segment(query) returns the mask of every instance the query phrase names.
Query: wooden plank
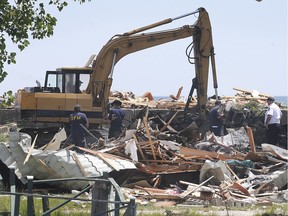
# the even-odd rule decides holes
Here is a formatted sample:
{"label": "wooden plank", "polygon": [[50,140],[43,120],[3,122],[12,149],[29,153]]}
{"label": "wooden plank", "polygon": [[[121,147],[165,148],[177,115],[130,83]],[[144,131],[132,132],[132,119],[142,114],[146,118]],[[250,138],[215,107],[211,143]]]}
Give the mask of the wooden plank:
{"label": "wooden plank", "polygon": [[177,114],[178,114],[179,110],[177,110],[174,114],[169,120],[160,130],[160,132],[162,132],[166,129],[169,124],[170,126],[170,124]]}
{"label": "wooden plank", "polygon": [[[174,128],[169,125],[167,125],[167,129],[171,132],[176,133],[178,133],[178,131],[174,129]],[[167,123],[159,117],[159,115],[157,115],[158,118],[165,126]]]}
{"label": "wooden plank", "polygon": [[233,175],[237,180],[241,180],[239,178],[231,168],[228,164],[224,162],[224,163],[227,168]]}
{"label": "wooden plank", "polygon": [[181,198],[185,198],[186,197],[197,189],[202,186],[213,178],[215,177],[213,176],[212,176],[206,180],[194,188],[190,190],[187,190],[181,193],[180,196]]}
{"label": "wooden plank", "polygon": [[153,187],[155,188],[159,187],[161,181],[161,177],[162,176],[158,175],[156,177],[155,183],[154,181]]}
{"label": "wooden plank", "polygon": [[238,190],[244,194],[245,196],[250,197],[251,197],[250,192],[249,194],[248,190],[238,183],[234,182],[232,186],[229,188],[233,188]]}
{"label": "wooden plank", "polygon": [[[154,199],[159,200],[181,200],[182,198],[176,195],[165,194],[153,193],[152,195]],[[149,196],[150,198],[150,195]]]}
{"label": "wooden plank", "polygon": [[171,95],[169,96],[174,100],[178,100],[180,98],[183,87],[182,85],[178,90],[177,94],[175,95],[177,96]]}
{"label": "wooden plank", "polygon": [[247,133],[249,140],[250,148],[250,152],[251,152],[255,153],[256,151],[256,149],[254,139],[252,128],[249,127],[245,128],[247,129]]}
{"label": "wooden plank", "polygon": [[235,193],[230,191],[230,194],[237,197],[242,198],[246,198],[247,199],[252,198],[250,196],[246,196],[241,194]]}
{"label": "wooden plank", "polygon": [[178,90],[176,97],[178,101],[179,97],[180,98],[183,88],[183,86],[181,86]]}
{"label": "wooden plank", "polygon": [[[196,187],[199,185],[194,183],[183,181],[179,181],[179,183],[192,186]],[[203,185],[200,187],[206,190],[214,190],[210,188],[211,187],[203,186]]]}
{"label": "wooden plank", "polygon": [[[252,94],[252,91],[245,90],[238,88],[233,88],[233,90],[240,91],[240,92]],[[268,95],[259,93],[259,97],[260,96],[268,97]]]}
{"label": "wooden plank", "polygon": [[74,146],[75,148],[75,144],[72,144],[68,146],[64,149],[69,150],[73,148]]}
{"label": "wooden plank", "polygon": [[120,170],[109,160],[110,159],[105,157],[100,153],[96,154],[93,155],[100,157],[98,158],[100,158],[104,161],[115,170],[118,171]]}
{"label": "wooden plank", "polygon": [[244,156],[240,155],[234,155],[232,156],[221,154],[214,152],[204,151],[206,150],[193,149],[185,147],[180,147],[179,153],[182,155],[184,155],[185,158],[191,156],[202,156],[203,158],[208,157],[216,159],[220,160],[219,159],[224,161],[230,159],[244,160]]}
{"label": "wooden plank", "polygon": [[85,170],[80,161],[77,155],[75,154],[77,153],[73,153],[72,155],[77,165],[79,166],[80,170],[84,176],[85,177],[89,176],[88,175]]}
{"label": "wooden plank", "polygon": [[28,161],[30,157],[35,146],[36,141],[38,136],[38,134],[37,134],[32,144],[32,145],[29,149],[29,151],[23,163],[24,166]]}
{"label": "wooden plank", "polygon": [[39,159],[38,158],[39,164],[41,164],[43,166],[50,172],[51,176],[55,176],[59,178],[60,178],[58,174],[52,169],[46,165],[46,164],[43,160]]}
{"label": "wooden plank", "polygon": [[[153,144],[151,138],[150,133],[147,122],[147,118],[147,113],[146,115],[144,118],[143,116],[143,120],[145,127],[146,131],[149,141],[150,146],[153,156],[154,160],[156,160],[156,155],[155,153]],[[145,112],[148,113],[148,109],[147,112]]]}
{"label": "wooden plank", "polygon": [[[144,161],[145,159],[145,157],[143,152],[141,148],[137,143],[136,146],[138,150],[139,151],[141,156]],[[133,136],[134,140],[138,143],[137,137],[136,137],[134,133]]]}

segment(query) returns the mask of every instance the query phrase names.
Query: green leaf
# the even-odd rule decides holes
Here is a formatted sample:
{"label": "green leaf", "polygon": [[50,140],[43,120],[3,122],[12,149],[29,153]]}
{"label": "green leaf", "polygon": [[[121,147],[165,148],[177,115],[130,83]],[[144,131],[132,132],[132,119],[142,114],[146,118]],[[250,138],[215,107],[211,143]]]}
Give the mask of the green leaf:
{"label": "green leaf", "polygon": [[[49,0],[47,5],[47,1],[31,0],[15,0],[17,1],[0,0],[0,70],[0,83],[4,80],[8,73],[4,69],[5,64],[16,64],[16,53],[14,50],[12,53],[6,45],[6,40],[9,39],[15,44],[19,51],[22,51],[29,46],[32,39],[42,39],[46,37],[51,37],[54,33],[54,28],[57,22],[55,15],[47,14],[45,9],[49,7],[53,7],[61,11],[68,6],[68,2],[61,0]],[[84,4],[85,0],[74,0]]]}

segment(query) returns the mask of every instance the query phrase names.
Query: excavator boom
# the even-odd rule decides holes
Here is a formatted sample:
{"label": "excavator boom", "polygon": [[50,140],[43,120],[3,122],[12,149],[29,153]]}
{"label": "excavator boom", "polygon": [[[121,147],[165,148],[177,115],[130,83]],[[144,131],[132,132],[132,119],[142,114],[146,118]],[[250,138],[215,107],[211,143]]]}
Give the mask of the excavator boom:
{"label": "excavator boom", "polygon": [[[92,94],[93,102],[93,106],[98,106],[105,107],[108,101],[110,90],[112,83],[112,78],[115,65],[120,59],[129,54],[173,41],[193,36],[195,63],[195,70],[198,83],[197,93],[198,105],[202,113],[204,114],[206,106],[208,80],[209,62],[211,54],[214,49],[213,47],[211,26],[209,16],[204,8],[200,8],[196,11],[199,13],[198,19],[194,25],[187,25],[180,28],[170,30],[148,33],[136,34],[145,30],[154,28],[160,25],[167,24],[174,20],[170,18],[120,35],[117,35],[105,44],[99,53],[94,63],[92,75],[88,86],[86,92]],[[194,14],[197,12],[193,12],[188,15]]]}

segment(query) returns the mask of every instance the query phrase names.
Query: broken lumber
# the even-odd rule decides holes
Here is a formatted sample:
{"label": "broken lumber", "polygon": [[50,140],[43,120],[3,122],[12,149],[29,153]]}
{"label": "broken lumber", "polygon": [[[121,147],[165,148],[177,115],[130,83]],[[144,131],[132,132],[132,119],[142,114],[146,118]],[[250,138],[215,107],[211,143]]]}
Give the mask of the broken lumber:
{"label": "broken lumber", "polygon": [[29,149],[29,151],[23,163],[24,166],[28,161],[30,157],[35,146],[36,141],[38,136],[38,134],[37,134],[32,144],[32,145]]}
{"label": "broken lumber", "polygon": [[[253,93],[253,91],[249,91],[237,88],[233,88],[233,90],[239,91],[248,94],[246,93],[251,94]],[[266,97],[270,97],[268,95],[259,93],[258,95],[261,96]]]}
{"label": "broken lumber", "polygon": [[151,138],[150,133],[147,122],[147,118],[148,112],[147,110],[146,115],[147,116],[143,117],[143,121],[145,126],[146,131],[149,141],[150,146],[153,156],[154,160],[156,160],[156,156],[153,145]]}
{"label": "broken lumber", "polygon": [[181,198],[185,198],[186,197],[197,189],[202,186],[213,178],[215,177],[213,176],[211,176],[211,177],[204,181],[200,184],[194,188],[190,190],[187,190],[180,194],[180,196]]}
{"label": "broken lumber", "polygon": [[250,148],[250,152],[251,152],[255,153],[256,151],[256,149],[254,139],[252,128],[249,127],[245,128],[247,129],[247,133],[249,140]]}
{"label": "broken lumber", "polygon": [[211,158],[222,160],[235,159],[244,161],[244,157],[243,156],[238,154],[236,155],[231,156],[222,154],[216,152],[212,152],[203,150],[193,149],[185,147],[180,147],[179,153],[182,155],[187,156],[202,156],[204,158],[208,156]]}
{"label": "broken lumber", "polygon": [[166,129],[169,124],[170,126],[170,124],[177,114],[178,114],[179,110],[178,109],[175,113],[169,120],[160,130],[160,132],[162,132]]}

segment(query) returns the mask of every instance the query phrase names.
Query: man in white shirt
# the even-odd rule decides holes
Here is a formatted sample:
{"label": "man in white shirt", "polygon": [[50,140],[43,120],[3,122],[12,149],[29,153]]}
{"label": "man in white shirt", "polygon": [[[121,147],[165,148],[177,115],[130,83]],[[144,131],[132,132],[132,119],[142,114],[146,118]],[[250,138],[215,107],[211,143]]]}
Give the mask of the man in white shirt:
{"label": "man in white shirt", "polygon": [[272,97],[268,97],[267,99],[268,109],[265,114],[265,117],[264,124],[266,128],[266,135],[267,143],[271,144],[278,145],[279,137],[279,136],[281,129],[280,120],[282,116],[282,113],[279,107],[275,102],[274,104],[275,99]]}

